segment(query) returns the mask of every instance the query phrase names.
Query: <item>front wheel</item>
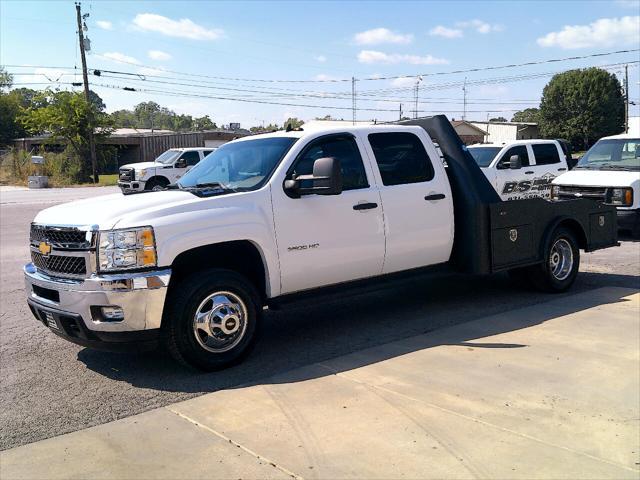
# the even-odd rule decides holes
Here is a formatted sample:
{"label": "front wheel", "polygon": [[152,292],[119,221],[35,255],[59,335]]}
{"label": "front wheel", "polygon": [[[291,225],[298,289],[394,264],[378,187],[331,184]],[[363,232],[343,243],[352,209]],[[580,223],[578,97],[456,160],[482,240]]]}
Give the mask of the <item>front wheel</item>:
{"label": "front wheel", "polygon": [[163,326],[167,347],[174,358],[180,362],[207,371],[219,370],[239,362],[248,354],[255,341],[259,308],[259,296],[252,284],[242,276],[232,271],[217,269],[208,269],[192,274],[174,287],[167,298],[163,322]]}
{"label": "front wheel", "polygon": [[534,286],[541,290],[554,293],[559,293],[567,290],[574,282],[578,274],[580,259],[580,254],[577,242],[572,231],[566,228],[560,227],[554,231],[545,247],[545,259],[543,263],[532,267],[530,271],[530,279]]}
{"label": "front wheel", "polygon": [[145,190],[150,191],[159,191],[163,190],[169,185],[169,181],[167,179],[163,178],[153,178],[147,182],[145,186]]}

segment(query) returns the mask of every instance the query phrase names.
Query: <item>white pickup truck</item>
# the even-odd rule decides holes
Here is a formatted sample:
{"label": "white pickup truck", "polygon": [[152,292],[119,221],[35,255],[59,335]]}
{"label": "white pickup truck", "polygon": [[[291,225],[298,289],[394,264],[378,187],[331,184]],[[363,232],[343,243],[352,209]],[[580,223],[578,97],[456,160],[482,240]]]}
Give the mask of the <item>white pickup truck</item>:
{"label": "white pickup truck", "polygon": [[[126,196],[117,194],[55,206],[39,212],[31,227],[30,243],[32,262],[25,266],[27,301],[35,317],[57,334],[80,345],[113,350],[131,348],[138,350],[164,345],[179,361],[208,371],[240,361],[253,344],[263,308],[282,305],[325,287],[338,285],[342,292],[365,281],[409,270],[447,267],[476,275],[510,270],[531,280],[535,286],[553,292],[569,289],[577,275],[581,249],[588,251],[616,245],[615,208],[584,199],[556,203],[540,199],[501,201],[444,116],[436,116],[423,128],[412,126],[352,126],[289,131],[242,138],[223,145],[165,191]],[[440,159],[432,138],[437,141],[447,165]]]}
{"label": "white pickup truck", "polygon": [[602,138],[588,150],[571,172],[562,175],[553,181],[551,196],[553,200],[562,200],[576,198],[588,198],[608,204],[616,207],[619,229],[630,231],[636,237],[640,236],[640,132],[636,132],[606,137]]}
{"label": "white pickup truck", "polygon": [[172,148],[163,153],[152,162],[142,162],[123,165],[119,170],[118,185],[124,193],[136,192],[148,190],[162,190],[169,184],[174,183],[190,169],[215,150],[215,148],[207,148],[196,147],[192,148]]}
{"label": "white pickup truck", "polygon": [[551,181],[569,169],[567,154],[561,142],[557,140],[547,140],[536,139],[532,140],[519,140],[500,145],[492,144],[486,144],[472,145],[467,148],[500,196],[504,200],[512,200],[538,197],[550,199]]}

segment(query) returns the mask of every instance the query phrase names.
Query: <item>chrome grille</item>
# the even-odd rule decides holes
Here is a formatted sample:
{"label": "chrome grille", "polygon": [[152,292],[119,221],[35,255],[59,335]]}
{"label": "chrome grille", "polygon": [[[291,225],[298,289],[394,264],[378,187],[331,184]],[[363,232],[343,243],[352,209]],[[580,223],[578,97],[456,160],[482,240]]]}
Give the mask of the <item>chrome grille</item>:
{"label": "chrome grille", "polygon": [[85,257],[72,256],[44,255],[39,252],[31,250],[31,255],[32,261],[37,268],[46,272],[54,274],[60,274],[77,276],[86,275],[87,271]]}
{"label": "chrome grille", "polygon": [[563,199],[586,198],[604,202],[606,198],[606,187],[569,186],[561,185],[559,188],[559,198]]}
{"label": "chrome grille", "polygon": [[36,245],[41,242],[46,242],[58,248],[67,249],[87,249],[91,248],[91,234],[85,230],[81,230],[73,227],[60,227],[31,224],[30,238],[31,244]]}
{"label": "chrome grille", "polygon": [[119,171],[119,179],[122,181],[133,181],[135,178],[135,170],[132,168],[121,168]]}

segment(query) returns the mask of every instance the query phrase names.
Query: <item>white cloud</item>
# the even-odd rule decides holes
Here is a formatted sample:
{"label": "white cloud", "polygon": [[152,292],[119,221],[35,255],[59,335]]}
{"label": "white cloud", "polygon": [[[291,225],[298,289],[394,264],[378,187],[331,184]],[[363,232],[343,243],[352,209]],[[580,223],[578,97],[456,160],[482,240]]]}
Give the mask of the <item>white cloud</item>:
{"label": "white cloud", "polygon": [[400,77],[402,78],[397,78],[392,80],[391,83],[392,86],[399,87],[415,86],[417,79],[416,77]]}
{"label": "white cloud", "polygon": [[415,65],[426,65],[447,64],[450,62],[445,59],[434,57],[431,55],[422,56],[407,54],[389,54],[382,52],[370,50],[362,50],[357,56],[359,63],[375,64],[373,63],[392,64],[405,63]]}
{"label": "white cloud", "polygon": [[319,74],[314,77],[314,80],[324,81],[328,81],[335,80],[338,78],[325,74]]}
{"label": "white cloud", "polygon": [[323,55],[319,55],[315,57],[315,60],[320,63],[325,63],[327,61],[327,57]]}
{"label": "white cloud", "polygon": [[354,35],[354,40],[357,45],[373,45],[389,43],[390,44],[408,44],[412,42],[413,38],[413,34],[403,34],[392,31],[386,28],[377,28],[358,33]]}
{"label": "white cloud", "polygon": [[455,38],[459,38],[463,36],[463,31],[460,29],[456,29],[448,28],[442,25],[438,25],[430,30],[429,33],[432,36],[438,36],[450,39]]}
{"label": "white cloud", "polygon": [[149,50],[148,52],[148,56],[150,59],[162,61],[166,61],[171,59],[172,57],[171,55],[165,52],[158,50]]}
{"label": "white cloud", "polygon": [[224,31],[221,29],[209,29],[195,23],[192,20],[185,18],[178,20],[174,20],[164,16],[150,13],[137,14],[133,21],[134,26],[143,31],[148,31],[157,32],[167,36],[184,38],[196,40],[216,40],[224,36]]}
{"label": "white cloud", "polygon": [[640,16],[626,16],[619,18],[601,18],[587,25],[567,25],[557,32],[551,32],[544,36],[537,39],[538,46],[546,47],[559,47],[563,49],[574,49],[594,47],[610,47],[615,45],[638,44],[640,36]]}
{"label": "white cloud", "polygon": [[100,28],[104,30],[111,30],[113,29],[113,25],[112,22],[103,20],[98,20],[97,22],[96,20],[96,25]]}
{"label": "white cloud", "polygon": [[136,58],[123,54],[119,52],[108,52],[101,55],[106,58],[117,62],[124,63],[138,64],[140,63]]}
{"label": "white cloud", "polygon": [[455,23],[457,27],[465,29],[474,29],[477,33],[486,34],[493,32],[503,31],[503,26],[496,24],[490,24],[484,21],[477,19],[472,20],[459,22]]}

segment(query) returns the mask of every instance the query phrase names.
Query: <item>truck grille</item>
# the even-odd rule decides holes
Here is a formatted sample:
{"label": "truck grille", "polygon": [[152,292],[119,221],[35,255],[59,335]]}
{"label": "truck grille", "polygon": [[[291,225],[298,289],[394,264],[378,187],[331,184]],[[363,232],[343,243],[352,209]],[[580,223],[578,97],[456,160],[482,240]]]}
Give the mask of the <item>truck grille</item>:
{"label": "truck grille", "polygon": [[119,171],[119,180],[121,181],[125,181],[127,182],[135,180],[135,170],[132,168],[121,168]]}
{"label": "truck grille", "polygon": [[605,202],[606,197],[606,187],[596,187],[574,186],[566,186],[562,185],[559,189],[559,198],[562,199],[588,198],[593,200]]}
{"label": "truck grille", "polygon": [[31,226],[30,239],[32,244],[36,245],[40,242],[45,241],[56,247],[67,249],[87,249],[91,247],[91,235],[87,235],[87,231],[78,229],[73,227],[58,227],[33,224]]}
{"label": "truck grille", "polygon": [[32,261],[37,268],[46,272],[54,274],[74,275],[75,276],[86,275],[86,263],[84,257],[50,255],[46,256],[40,253],[32,250],[31,255]]}

